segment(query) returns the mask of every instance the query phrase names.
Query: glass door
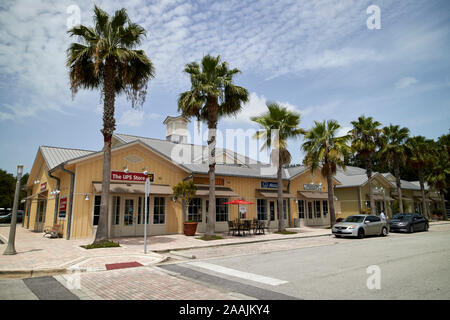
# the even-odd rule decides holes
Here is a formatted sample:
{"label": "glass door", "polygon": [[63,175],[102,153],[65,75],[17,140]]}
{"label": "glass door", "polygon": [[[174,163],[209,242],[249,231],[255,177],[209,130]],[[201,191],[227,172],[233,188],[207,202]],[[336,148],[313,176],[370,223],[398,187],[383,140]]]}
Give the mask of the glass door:
{"label": "glass door", "polygon": [[38,232],[42,232],[44,229],[45,218],[45,214],[46,200],[42,199],[38,199],[36,216],[35,225],[35,226],[34,230]]}
{"label": "glass door", "polygon": [[137,212],[136,207],[137,201],[133,198],[125,198],[123,216],[123,223],[122,230],[121,234],[124,236],[132,236],[136,235],[136,222],[137,217],[136,212]]}

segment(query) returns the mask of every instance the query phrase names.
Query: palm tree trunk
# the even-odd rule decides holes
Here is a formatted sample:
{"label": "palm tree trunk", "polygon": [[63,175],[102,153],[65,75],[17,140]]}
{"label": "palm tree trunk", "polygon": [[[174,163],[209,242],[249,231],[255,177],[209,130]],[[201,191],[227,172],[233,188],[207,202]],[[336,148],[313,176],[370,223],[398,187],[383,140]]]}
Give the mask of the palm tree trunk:
{"label": "palm tree trunk", "polygon": [[215,185],[215,170],[216,160],[215,156],[216,142],[217,120],[218,116],[218,102],[216,97],[208,97],[207,102],[209,115],[208,124],[208,161],[209,169],[208,173],[209,177],[209,196],[208,217],[208,221],[206,227],[206,235],[210,236],[214,235],[215,229],[216,208]]}
{"label": "palm tree trunk", "polygon": [[422,203],[422,215],[430,220],[431,219],[431,215],[429,213],[427,209],[427,206],[425,196],[424,182],[423,171],[421,170],[420,169],[418,173],[420,186],[421,191]]}
{"label": "palm tree trunk", "polygon": [[332,174],[330,169],[327,175],[328,195],[329,208],[330,220],[330,224],[331,228],[335,223],[336,219],[334,204],[334,190],[332,182]]}
{"label": "palm tree trunk", "polygon": [[372,185],[371,181],[372,173],[372,162],[369,156],[366,159],[366,171],[368,179],[369,194],[370,204],[371,215],[375,215],[375,205],[374,201]]}
{"label": "palm tree trunk", "polygon": [[103,92],[104,96],[103,124],[103,128],[101,131],[104,137],[104,145],[103,149],[104,157],[103,161],[102,184],[102,188],[100,210],[99,220],[94,243],[97,243],[105,240],[109,238],[108,217],[109,198],[111,163],[111,139],[115,128],[114,109],[115,98],[114,77],[114,62],[111,60],[107,60],[105,65],[104,84]]}
{"label": "palm tree trunk", "polygon": [[394,160],[394,170],[396,181],[397,190],[399,202],[399,209],[400,213],[404,213],[402,198],[401,182],[400,175],[399,163],[398,160]]}
{"label": "palm tree trunk", "polygon": [[277,194],[277,198],[278,204],[277,202],[278,220],[278,231],[280,232],[284,230],[284,226],[283,205],[283,200],[282,195],[283,191],[282,170],[282,162],[280,158],[280,154],[279,153],[278,162],[277,179],[278,187]]}

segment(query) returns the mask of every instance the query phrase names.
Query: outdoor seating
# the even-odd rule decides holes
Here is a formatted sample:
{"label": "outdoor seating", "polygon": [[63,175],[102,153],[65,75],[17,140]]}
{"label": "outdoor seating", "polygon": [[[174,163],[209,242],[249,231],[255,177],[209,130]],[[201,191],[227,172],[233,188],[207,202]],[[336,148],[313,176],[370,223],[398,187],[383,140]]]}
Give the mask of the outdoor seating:
{"label": "outdoor seating", "polygon": [[236,222],[230,221],[228,221],[228,234],[229,236],[231,231],[233,236],[234,234],[235,236],[235,232],[238,231],[238,226],[234,223]]}
{"label": "outdoor seating", "polygon": [[249,220],[244,220],[242,224],[242,228],[243,234],[245,237],[245,232],[248,232],[250,235],[251,227],[251,221]]}
{"label": "outdoor seating", "polygon": [[254,231],[256,235],[257,234],[265,234],[265,229],[267,229],[268,228],[265,221],[258,221],[257,227],[256,227]]}
{"label": "outdoor seating", "polygon": [[50,236],[50,238],[59,238],[59,237],[61,226],[60,224],[56,224],[52,226],[54,227],[48,228],[47,227],[44,231],[44,235],[42,236],[46,236],[48,233]]}

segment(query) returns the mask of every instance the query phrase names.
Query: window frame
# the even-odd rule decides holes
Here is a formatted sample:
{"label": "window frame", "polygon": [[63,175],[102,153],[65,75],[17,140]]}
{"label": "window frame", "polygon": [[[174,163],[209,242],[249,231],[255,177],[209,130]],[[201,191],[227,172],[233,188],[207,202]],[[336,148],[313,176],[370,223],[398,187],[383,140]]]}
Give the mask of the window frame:
{"label": "window frame", "polygon": [[[152,216],[153,216],[152,224],[157,225],[165,225],[166,223],[166,197],[153,197],[153,212]],[[157,205],[156,201],[158,198],[158,203]],[[161,201],[162,199],[162,205],[159,201]],[[162,214],[160,211],[162,207]],[[162,223],[161,221],[161,216],[163,221]],[[158,217],[158,220],[155,219]]]}

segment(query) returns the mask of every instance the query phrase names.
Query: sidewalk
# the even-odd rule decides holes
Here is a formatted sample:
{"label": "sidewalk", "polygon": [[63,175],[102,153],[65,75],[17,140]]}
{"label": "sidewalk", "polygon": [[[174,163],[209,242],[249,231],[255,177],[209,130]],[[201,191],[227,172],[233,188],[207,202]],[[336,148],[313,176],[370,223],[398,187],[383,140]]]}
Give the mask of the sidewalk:
{"label": "sidewalk", "polygon": [[105,265],[126,262],[136,262],[145,266],[155,265],[167,258],[161,254],[171,251],[238,244],[313,237],[331,235],[330,229],[312,228],[305,227],[288,229],[299,233],[291,235],[286,235],[271,233],[264,235],[253,235],[242,237],[221,234],[225,239],[208,241],[197,239],[200,235],[191,238],[181,234],[157,236],[152,236],[147,239],[148,254],[144,254],[144,244],[143,237],[133,237],[112,239],[119,242],[122,247],[85,250],[79,246],[92,243],[92,238],[70,240],[60,239],[51,239],[43,237],[43,233],[35,233],[19,226],[17,228],[15,245],[17,254],[10,256],[3,255],[8,237],[9,231],[9,226],[0,226],[0,240],[4,242],[0,246],[0,276],[34,276],[67,272],[71,270],[86,271],[99,271],[106,270]]}

